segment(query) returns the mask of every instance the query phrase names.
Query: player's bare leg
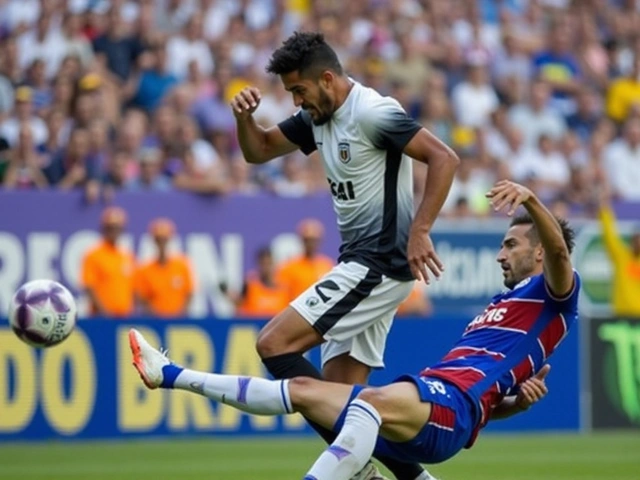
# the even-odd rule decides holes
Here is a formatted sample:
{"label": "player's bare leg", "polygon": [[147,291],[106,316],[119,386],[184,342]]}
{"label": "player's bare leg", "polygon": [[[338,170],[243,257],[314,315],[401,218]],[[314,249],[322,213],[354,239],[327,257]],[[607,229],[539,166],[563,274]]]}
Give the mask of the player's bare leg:
{"label": "player's bare leg", "polygon": [[323,379],[331,382],[344,383],[351,385],[366,385],[371,371],[371,367],[351,357],[348,352],[335,357],[327,361],[324,366],[322,372]]}
{"label": "player's bare leg", "polygon": [[[378,435],[395,442],[404,442],[414,439],[428,421],[431,411],[431,404],[422,402],[414,385],[406,382],[389,385],[381,388],[370,388],[364,390],[349,404],[344,424],[337,438],[332,444],[318,459],[305,477],[309,480],[348,480],[365,465],[373,453]],[[425,471],[421,476],[426,479],[431,477]]]}

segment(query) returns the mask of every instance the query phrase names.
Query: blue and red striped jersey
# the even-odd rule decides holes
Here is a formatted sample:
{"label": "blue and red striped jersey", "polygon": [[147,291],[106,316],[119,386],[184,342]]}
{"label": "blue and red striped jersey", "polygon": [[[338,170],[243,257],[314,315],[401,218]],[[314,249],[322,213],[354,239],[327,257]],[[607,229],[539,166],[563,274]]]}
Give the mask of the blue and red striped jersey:
{"label": "blue and red striped jersey", "polygon": [[542,274],[527,278],[510,290],[496,295],[481,315],[474,318],[467,326],[461,338],[440,362],[422,371],[421,375],[443,379],[457,386],[471,398],[480,407],[480,421],[473,439],[490,418],[492,410],[508,395],[515,394],[518,386],[538,371],[568,333],[569,328],[578,319],[578,297],[580,289],[580,277],[574,270],[574,286],[571,293],[563,299],[555,298],[550,292]]}

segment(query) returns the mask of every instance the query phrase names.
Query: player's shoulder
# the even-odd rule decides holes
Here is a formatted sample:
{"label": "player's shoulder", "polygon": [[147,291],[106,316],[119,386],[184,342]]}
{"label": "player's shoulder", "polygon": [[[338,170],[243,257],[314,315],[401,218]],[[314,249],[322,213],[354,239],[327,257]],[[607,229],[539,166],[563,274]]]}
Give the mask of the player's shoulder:
{"label": "player's shoulder", "polygon": [[356,108],[356,112],[363,120],[367,119],[371,119],[371,114],[374,113],[400,111],[404,112],[404,110],[399,102],[394,97],[384,96],[374,89],[358,84],[353,88],[357,88],[357,99],[354,106]]}
{"label": "player's shoulder", "polygon": [[306,110],[300,108],[297,112],[293,113],[293,114],[290,118],[307,126],[311,127],[313,123],[311,118],[309,114]]}

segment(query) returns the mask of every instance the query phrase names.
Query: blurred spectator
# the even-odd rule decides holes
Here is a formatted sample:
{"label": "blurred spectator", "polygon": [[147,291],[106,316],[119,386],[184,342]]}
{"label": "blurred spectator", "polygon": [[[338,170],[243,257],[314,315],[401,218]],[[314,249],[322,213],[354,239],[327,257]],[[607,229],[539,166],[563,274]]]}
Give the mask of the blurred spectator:
{"label": "blurred spectator", "polygon": [[18,48],[16,38],[10,35],[0,43],[0,58],[1,60],[0,65],[2,73],[12,84],[17,85],[22,80],[23,72],[18,59]]}
{"label": "blurred spectator", "polygon": [[22,31],[34,25],[40,15],[41,9],[41,4],[40,0],[11,0],[3,3],[0,7],[0,18],[3,18],[3,22],[13,31]]}
{"label": "blurred spectator", "polygon": [[18,139],[20,129],[23,124],[28,124],[30,128],[34,144],[38,146],[45,143],[48,137],[48,131],[46,125],[42,119],[33,114],[33,92],[31,88],[27,86],[21,86],[16,89],[15,94],[15,114],[0,124],[0,138],[4,138],[10,145],[15,145]]}
{"label": "blurred spectator", "polygon": [[45,65],[45,70],[46,78],[53,78],[57,72],[66,54],[66,44],[64,38],[61,34],[59,26],[52,24],[52,19],[49,13],[42,12],[38,19],[34,28],[28,30],[18,37],[19,63],[21,68],[25,69],[37,59],[41,59]]}
{"label": "blurred spectator", "polygon": [[136,298],[143,313],[159,317],[184,317],[187,313],[188,307],[195,289],[195,279],[188,259],[184,255],[169,252],[169,244],[175,233],[175,225],[171,220],[164,218],[159,218],[150,223],[149,230],[157,250],[154,258],[137,269],[135,276],[135,286]]}
{"label": "blurred spectator", "polygon": [[499,103],[496,93],[492,86],[488,81],[486,66],[483,60],[475,59],[468,64],[468,72],[466,80],[458,84],[452,91],[452,105],[457,120],[461,125],[471,127],[479,127],[488,122],[491,113],[498,107]]}
{"label": "blurred spectator", "polygon": [[0,125],[4,122],[10,113],[13,109],[14,105],[14,94],[13,87],[9,78],[4,75],[0,69]]}
{"label": "blurred spectator", "polygon": [[616,122],[621,123],[625,121],[632,112],[640,113],[640,55],[636,55],[633,61],[633,67],[628,75],[618,78],[611,83],[608,88],[606,100],[606,111],[608,116]]}
{"label": "blurred spectator", "polygon": [[296,153],[292,153],[282,158],[282,167],[281,174],[273,181],[272,186],[273,191],[276,195],[284,197],[302,197],[308,194],[308,186],[304,168],[304,163],[306,159]]}
{"label": "blurred spectator", "polygon": [[561,193],[570,181],[570,170],[568,162],[557,148],[553,139],[544,134],[539,137],[537,148],[528,149],[512,166],[512,173],[515,180],[522,182],[533,181],[533,187],[541,199],[551,200]]}
{"label": "blurred spectator", "polygon": [[[228,191],[251,195],[263,193],[304,196],[327,192],[326,180],[317,160],[282,159],[270,165],[248,168],[242,166],[229,99],[248,83],[259,86],[263,97],[255,121],[269,125],[296,108],[276,76],[267,75],[263,68],[275,46],[295,30],[321,30],[343,59],[351,76],[387,94],[394,94],[410,113],[444,141],[474,154],[474,175],[512,179],[512,168],[528,156],[545,166],[537,143],[542,134],[554,140],[553,156],[560,156],[572,173],[560,199],[575,213],[595,212],[583,188],[607,172],[617,200],[637,200],[634,156],[623,124],[640,116],[640,39],[634,26],[640,17],[632,1],[463,1],[321,2],[266,0],[214,0],[74,1],[0,0],[0,136],[15,148],[22,124],[28,123],[39,158],[37,167],[49,172],[68,151],[72,131],[79,128],[89,131],[88,169],[97,168],[99,178],[107,178],[104,200],[112,200],[120,189],[154,191],[177,188],[196,193],[220,194]],[[474,200],[463,195],[451,204],[450,215],[477,215]],[[426,175],[426,166],[416,164],[413,178],[418,194]],[[97,199],[98,190],[87,188],[87,199]],[[114,151],[122,153],[127,161],[113,160]],[[159,149],[160,157],[156,154],[148,155],[147,147]],[[96,185],[80,178],[76,184]],[[4,170],[11,165],[5,153]]]}
{"label": "blurred spectator", "polygon": [[82,67],[89,68],[92,64],[94,60],[94,55],[92,46],[87,37],[82,32],[82,16],[68,11],[64,16],[62,24],[62,36],[65,43],[65,58],[77,58],[81,63]]}
{"label": "blurred spectator", "polygon": [[165,192],[171,190],[172,186],[168,178],[161,173],[161,152],[155,148],[146,148],[141,151],[139,158],[139,162],[140,168],[138,176],[130,180],[125,184],[125,188],[130,191]]}
{"label": "blurred spectator", "polygon": [[256,257],[256,269],[248,273],[245,279],[242,292],[238,295],[230,295],[237,308],[236,313],[239,317],[256,318],[271,318],[287,307],[289,300],[286,289],[276,282],[274,263],[270,249],[266,246],[258,251]]}
{"label": "blurred spectator", "polygon": [[148,112],[151,112],[156,109],[163,99],[178,82],[177,78],[173,75],[167,72],[166,65],[166,53],[164,45],[160,44],[156,44],[147,53],[150,57],[150,65],[137,75],[131,77],[125,87],[126,92],[124,97],[131,97],[131,104]]}
{"label": "blurred spectator", "polygon": [[608,145],[604,152],[604,166],[611,189],[614,196],[622,200],[640,201],[640,169],[640,119],[632,119],[627,121],[624,126],[622,138],[616,140]]}
{"label": "blurred spectator", "polygon": [[134,35],[129,34],[126,24],[121,17],[120,10],[116,8],[111,8],[108,13],[106,31],[93,41],[93,47],[96,54],[96,59],[111,72],[122,82],[126,81],[129,77],[140,54],[142,53],[143,47],[139,39]]}
{"label": "blurred spectator", "polygon": [[575,105],[572,95],[576,93],[580,86],[581,75],[578,60],[571,47],[572,31],[568,17],[558,16],[551,28],[551,32],[547,35],[548,41],[548,46],[533,57],[534,73],[539,79],[548,82],[552,90],[552,101],[555,107],[564,115],[568,115],[574,111]]}
{"label": "blurred spectator", "polygon": [[49,183],[56,186],[61,189],[69,189],[87,186],[88,182],[99,182],[100,170],[94,159],[90,158],[89,130],[82,128],[76,128],[70,133],[69,142],[66,148],[53,157],[50,164],[46,167],[44,171]]}
{"label": "blurred spectator", "polygon": [[560,138],[566,130],[566,126],[564,118],[558,112],[549,105],[550,89],[549,84],[543,81],[537,81],[532,83],[527,103],[515,105],[509,110],[509,119],[512,125],[520,130],[524,135],[524,142],[526,146],[533,146],[537,144],[540,136],[544,134],[556,140]]}
{"label": "blurred spectator", "polygon": [[5,139],[0,138],[0,185],[3,184],[7,169],[9,167],[11,158],[11,152],[8,144]]}
{"label": "blurred spectator", "polygon": [[640,228],[636,227],[632,234],[628,245],[621,237],[616,226],[616,220],[614,212],[610,205],[606,188],[601,188],[599,192],[599,216],[602,227],[602,234],[604,243],[613,267],[612,292],[612,302],[611,306],[614,314],[623,317],[630,316],[640,319]]}
{"label": "blurred spectator", "polygon": [[3,186],[8,189],[23,189],[42,188],[47,186],[49,182],[41,170],[42,160],[37,151],[33,142],[33,138],[30,126],[24,123],[20,129],[18,143],[9,154],[9,160],[4,173]]}
{"label": "blurred spectator", "polygon": [[[532,73],[532,66],[530,60],[524,52],[520,45],[516,36],[510,31],[506,31],[503,35],[502,48],[497,51],[496,56],[491,65],[493,78],[496,84],[496,89],[499,95],[503,98],[511,100],[516,100],[521,97],[521,93],[531,79]],[[517,93],[515,95],[511,93],[515,87]]]}
{"label": "blurred spectator", "polygon": [[26,83],[32,90],[32,104],[34,113],[40,115],[51,104],[53,97],[53,91],[45,75],[45,64],[43,60],[37,57],[30,65],[26,71]]}
{"label": "blurred spectator", "polygon": [[127,221],[126,213],[120,207],[107,207],[101,216],[100,225],[102,239],[97,245],[89,250],[83,259],[81,281],[90,302],[90,314],[109,317],[125,317],[131,315],[134,309],[134,291],[133,286],[135,264],[133,255],[123,247],[117,246]]}
{"label": "blurred spectator", "polygon": [[427,295],[427,286],[424,282],[416,281],[409,295],[399,306],[396,315],[398,317],[412,316],[419,317],[425,317],[431,315],[433,312],[433,307]]}
{"label": "blurred spectator", "polygon": [[303,248],[302,254],[290,259],[278,266],[277,281],[286,291],[288,301],[292,301],[324,275],[331,270],[334,264],[333,260],[318,251],[324,235],[324,227],[318,219],[308,218],[301,221],[297,227],[297,233]]}
{"label": "blurred spectator", "polygon": [[386,73],[387,81],[391,83],[400,83],[407,86],[408,94],[415,98],[419,97],[430,72],[430,62],[421,54],[418,43],[406,32],[400,35],[398,43],[399,45],[399,56],[386,64]]}
{"label": "blurred spectator", "polygon": [[221,159],[218,153],[215,149],[208,141],[201,138],[199,128],[194,119],[188,116],[185,116],[178,119],[177,137],[179,142],[189,151],[192,156],[194,164],[194,170],[203,176],[210,175],[218,175],[221,169]]}
{"label": "blurred spectator", "polygon": [[130,171],[129,166],[133,161],[126,151],[116,151],[111,158],[107,170],[101,179],[107,198],[113,198],[116,191],[124,188],[131,179],[131,177],[128,172]]}
{"label": "blurred spectator", "polygon": [[260,191],[260,186],[256,183],[252,177],[252,166],[247,162],[242,159],[235,159],[230,162],[229,175],[229,180],[232,184],[232,191],[238,194],[245,195],[257,195]]}
{"label": "blurred spectator", "polygon": [[580,64],[580,69],[586,78],[592,82],[599,89],[607,86],[609,80],[610,64],[610,59],[607,51],[601,40],[596,19],[589,13],[585,12],[578,17],[579,24],[578,27],[578,35],[576,39],[578,46],[578,57]]}
{"label": "blurred spectator", "polygon": [[169,40],[166,46],[168,61],[167,69],[171,74],[180,79],[184,79],[188,76],[189,64],[193,61],[197,62],[200,71],[204,75],[209,75],[213,73],[214,63],[213,57],[208,45],[203,37],[201,16],[193,14],[186,24],[181,35],[172,36]]}
{"label": "blurred spectator", "polygon": [[582,87],[577,95],[576,100],[577,107],[575,112],[567,118],[567,124],[568,128],[579,136],[581,141],[587,142],[594,132],[602,115],[602,113],[596,92],[588,87]]}
{"label": "blurred spectator", "polygon": [[444,91],[430,91],[424,98],[423,104],[421,108],[423,117],[422,115],[420,122],[442,141],[448,144],[452,144],[451,134],[453,127],[453,120],[451,108],[447,97]]}
{"label": "blurred spectator", "polygon": [[460,163],[457,170],[448,196],[443,206],[442,211],[445,215],[452,216],[459,216],[461,212],[459,200],[464,198],[465,202],[462,206],[467,207],[470,214],[474,216],[478,216],[486,214],[488,210],[488,203],[486,200],[485,194],[491,187],[494,182],[490,175],[482,169],[477,167],[477,160],[464,152],[460,154]]}

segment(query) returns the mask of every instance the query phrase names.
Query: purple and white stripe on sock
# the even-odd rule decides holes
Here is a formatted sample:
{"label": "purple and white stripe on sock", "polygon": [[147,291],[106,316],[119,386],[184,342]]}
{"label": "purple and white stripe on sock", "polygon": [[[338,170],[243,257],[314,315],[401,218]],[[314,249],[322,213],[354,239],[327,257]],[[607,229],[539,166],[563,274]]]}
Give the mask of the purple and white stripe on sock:
{"label": "purple and white stripe on sock", "polygon": [[249,383],[250,385],[251,378],[247,377],[238,377],[238,388],[237,401],[238,403],[247,404],[247,394]]}
{"label": "purple and white stripe on sock", "polygon": [[340,446],[336,445],[332,445],[327,448],[327,452],[332,454],[336,457],[338,461],[340,461],[351,454],[351,452]]}

